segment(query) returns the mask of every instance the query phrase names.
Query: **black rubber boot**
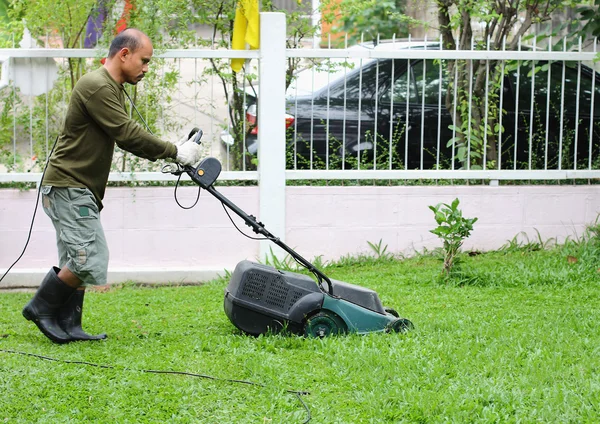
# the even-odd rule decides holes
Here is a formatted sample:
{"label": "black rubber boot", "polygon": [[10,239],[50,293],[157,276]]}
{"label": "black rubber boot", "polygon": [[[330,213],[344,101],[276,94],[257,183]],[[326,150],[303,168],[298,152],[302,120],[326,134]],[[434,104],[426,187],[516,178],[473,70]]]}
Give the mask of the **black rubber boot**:
{"label": "black rubber boot", "polygon": [[84,332],[81,325],[82,319],[82,315],[85,290],[76,290],[70,297],[66,303],[59,309],[58,318],[58,325],[70,336],[73,341],[89,341],[106,339],[107,335],[104,333],[97,335],[91,335]]}
{"label": "black rubber boot", "polygon": [[72,294],[76,289],[67,285],[62,281],[58,277],[59,268],[53,267],[44,278],[38,290],[34,296],[24,308],[22,312],[23,316],[28,320],[33,321],[44,335],[54,342],[60,344],[72,341],[72,338],[64,331],[60,327],[57,320],[59,309]]}

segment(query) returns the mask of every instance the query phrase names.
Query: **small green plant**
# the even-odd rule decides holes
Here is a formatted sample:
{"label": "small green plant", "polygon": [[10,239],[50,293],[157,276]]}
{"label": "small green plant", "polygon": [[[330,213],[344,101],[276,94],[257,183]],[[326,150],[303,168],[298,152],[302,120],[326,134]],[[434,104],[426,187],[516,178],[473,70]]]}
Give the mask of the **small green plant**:
{"label": "small green plant", "polygon": [[291,255],[288,254],[281,258],[277,256],[272,247],[270,247],[269,252],[264,259],[264,264],[282,270],[294,272],[298,269],[298,264]]}
{"label": "small green plant", "polygon": [[456,261],[456,258],[464,241],[470,234],[473,229],[473,225],[479,218],[466,218],[462,216],[462,211],[458,209],[459,199],[457,198],[450,204],[440,203],[435,206],[428,206],[434,213],[438,227],[430,231],[432,233],[436,235],[443,241],[444,259],[443,272],[445,276],[449,276]]}
{"label": "small green plant", "polygon": [[382,239],[380,239],[378,243],[374,243],[367,241],[368,244],[375,254],[375,258],[379,260],[389,260],[393,259],[393,254],[388,252],[387,251],[388,245],[382,245]]}

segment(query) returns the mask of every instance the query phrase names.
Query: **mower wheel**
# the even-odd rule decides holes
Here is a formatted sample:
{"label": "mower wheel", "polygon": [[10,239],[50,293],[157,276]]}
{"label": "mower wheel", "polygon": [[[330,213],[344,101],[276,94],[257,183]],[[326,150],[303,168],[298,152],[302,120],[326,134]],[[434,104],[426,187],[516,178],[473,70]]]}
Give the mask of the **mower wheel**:
{"label": "mower wheel", "polygon": [[405,318],[400,318],[396,320],[395,320],[389,324],[388,325],[386,329],[387,332],[403,333],[408,332],[408,331],[413,329],[414,327],[413,323],[409,320]]}
{"label": "mower wheel", "polygon": [[307,319],[304,325],[304,334],[308,337],[317,337],[321,338],[336,334],[341,334],[346,332],[346,325],[342,319],[339,316],[332,312],[322,310]]}
{"label": "mower wheel", "polygon": [[397,318],[399,318],[399,313],[395,310],[391,308],[384,308],[385,312],[390,314]]}

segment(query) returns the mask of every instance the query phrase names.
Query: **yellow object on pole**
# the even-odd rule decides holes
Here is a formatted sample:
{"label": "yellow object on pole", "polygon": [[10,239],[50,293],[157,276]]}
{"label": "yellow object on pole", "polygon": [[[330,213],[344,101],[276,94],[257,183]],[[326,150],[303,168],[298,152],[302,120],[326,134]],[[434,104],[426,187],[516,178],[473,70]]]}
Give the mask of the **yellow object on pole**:
{"label": "yellow object on pole", "polygon": [[[258,0],[240,0],[237,5],[234,23],[232,41],[232,50],[245,50],[247,45],[252,49],[259,49],[259,9]],[[245,61],[243,58],[235,58],[231,60],[231,67],[233,71],[238,72],[240,71]]]}

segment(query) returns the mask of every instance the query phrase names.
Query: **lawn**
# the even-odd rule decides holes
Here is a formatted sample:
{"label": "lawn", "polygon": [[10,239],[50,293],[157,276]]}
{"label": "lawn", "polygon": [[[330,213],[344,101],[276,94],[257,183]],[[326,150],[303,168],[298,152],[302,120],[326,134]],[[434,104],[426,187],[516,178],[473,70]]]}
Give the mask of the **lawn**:
{"label": "lawn", "polygon": [[[21,309],[32,293],[0,293],[0,422],[103,422],[126,423],[155,422],[248,423],[324,423],[473,422],[555,422],[600,423],[600,242],[594,238],[545,249],[535,244],[508,243],[501,251],[461,256],[460,269],[445,282],[439,277],[442,264],[436,253],[409,258],[345,258],[325,268],[329,277],[376,289],[385,305],[396,309],[416,325],[408,334],[345,335],[319,339],[277,335],[250,337],[239,333],[223,313],[224,278],[200,286],[147,288],[129,284],[87,293],[83,327],[90,332],[107,331],[107,341],[56,345],[45,339],[33,324],[22,319]],[[160,373],[147,371],[173,371],[181,373]]]}

